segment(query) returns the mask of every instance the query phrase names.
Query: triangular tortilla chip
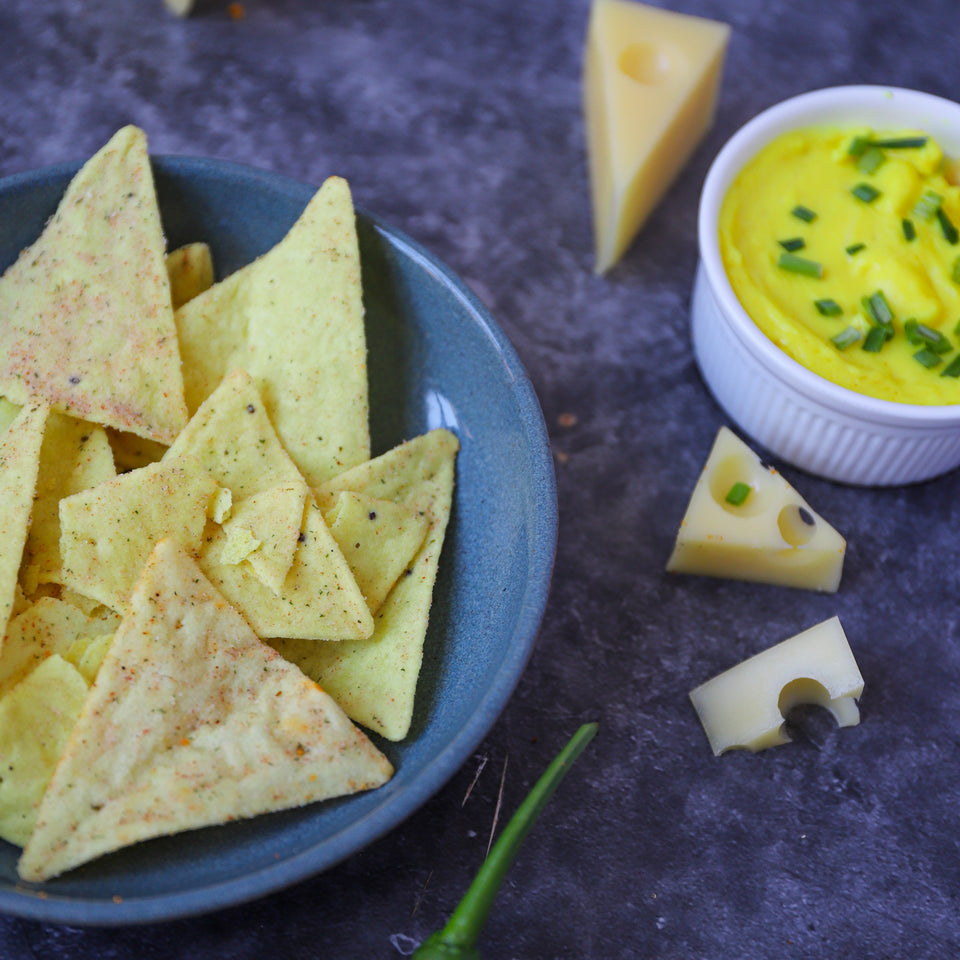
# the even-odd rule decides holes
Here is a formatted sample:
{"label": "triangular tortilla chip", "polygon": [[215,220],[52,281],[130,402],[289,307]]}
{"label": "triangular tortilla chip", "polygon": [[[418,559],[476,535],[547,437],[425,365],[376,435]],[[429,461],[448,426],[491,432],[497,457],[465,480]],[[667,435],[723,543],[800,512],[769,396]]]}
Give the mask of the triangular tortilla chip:
{"label": "triangular tortilla chip", "polygon": [[371,636],[374,622],[354,577],[336,542],[328,530],[318,507],[311,496],[304,512],[301,534],[291,566],[278,594],[265,585],[248,563],[233,564],[223,563],[221,558],[227,542],[227,535],[224,529],[212,523],[208,525],[199,559],[201,567],[216,587],[245,617],[261,637],[326,638],[340,640]]}
{"label": "triangular tortilla chip", "polygon": [[260,641],[238,613],[215,590],[180,546],[168,541],[159,544],[147,564],[41,804],[37,822],[17,869],[24,880],[41,881],[110,851],[144,839],[292,807],[380,786],[393,774],[391,765],[322,690]]}
{"label": "triangular tortilla chip", "polygon": [[324,183],[284,239],[269,252],[185,304],[176,314],[188,408],[194,411],[230,371],[240,366],[255,377],[276,432],[307,482],[315,485],[369,457],[367,371],[359,254],[352,201],[347,182],[333,176]]}
{"label": "triangular tortilla chip", "polygon": [[[239,512],[241,501],[272,489],[285,488],[292,492],[276,501],[279,512],[273,520],[284,544],[293,544],[292,561],[285,572],[280,570],[286,554],[276,553],[260,568],[276,589],[272,589],[249,562],[224,562],[224,550],[230,542],[229,519],[225,530],[210,524],[200,556],[201,567],[217,588],[246,616],[253,627],[264,635],[308,637],[368,637],[374,628],[372,619],[348,566],[315,507],[303,509],[309,489],[277,437],[260,396],[248,372],[238,369],[232,372],[200,407],[164,458],[164,463],[185,459],[198,464],[232,493],[231,519]],[[246,556],[253,557],[253,545],[247,535]]]}
{"label": "triangular tortilla chip", "polygon": [[15,602],[19,569],[26,540],[36,486],[39,461],[45,425],[50,409],[46,403],[32,401],[18,413],[0,440],[0,555],[0,632],[5,631]]}
{"label": "triangular tortilla chip", "polygon": [[340,547],[371,612],[375,614],[399,577],[405,571],[422,544],[431,523],[423,512],[415,510],[403,504],[349,491],[343,491],[325,516],[328,527]]}
{"label": "triangular tortilla chip", "polygon": [[48,417],[41,449],[36,493],[31,522],[22,560],[23,582],[31,585],[61,581],[59,500],[115,476],[113,456],[105,431],[101,426],[53,412]]}
{"label": "triangular tortilla chip", "polygon": [[234,369],[217,387],[194,414],[163,459],[169,463],[184,455],[194,461],[222,486],[231,490],[234,503],[241,499],[277,486],[300,487],[307,493],[306,483],[278,437],[259,392],[250,375],[244,369]]}
{"label": "triangular tortilla chip", "polygon": [[18,683],[41,662],[53,654],[65,654],[82,631],[87,633],[88,617],[70,603],[50,597],[43,597],[10,620],[4,637],[2,650],[0,654],[0,694],[4,693]]}
{"label": "triangular tortilla chip", "polygon": [[211,501],[218,488],[216,481],[185,457],[171,462],[166,460],[125,474],[64,499],[60,502],[62,578],[65,585],[121,613],[143,565],[157,542],[166,537],[176,538],[187,549],[199,548]]}
{"label": "triangular tortilla chip", "polygon": [[308,489],[301,483],[294,487],[285,486],[270,488],[232,505],[230,517],[222,525],[229,542],[244,536],[256,542],[256,546],[244,554],[259,579],[278,595],[282,592],[284,582],[293,562],[299,539]]}
{"label": "triangular tortilla chip", "polygon": [[203,242],[196,242],[178,248],[166,255],[166,264],[170,284],[172,304],[175,310],[205,290],[210,288],[214,282],[214,272],[211,251],[209,245]]}
{"label": "triangular tortilla chip", "polygon": [[128,432],[123,432],[108,428],[107,433],[113,454],[116,471],[123,472],[145,466],[160,460],[168,450],[168,446],[136,435]]}
{"label": "triangular tortilla chip", "polygon": [[455,458],[460,443],[448,430],[433,430],[347,472],[317,489],[318,501],[329,509],[341,491],[367,492],[380,498],[396,500],[426,514],[431,528],[407,575],[401,576],[374,618],[374,635],[367,641],[342,641],[336,644],[285,640],[270,640],[276,649],[323,685],[351,718],[393,741],[405,737],[413,715],[414,698],[439,558],[452,503]]}
{"label": "triangular tortilla chip", "polygon": [[144,132],[129,125],[120,130],[76,175],[39,239],[25,250],[0,280],[0,392],[16,403],[25,403],[31,396],[41,397],[62,413],[170,443],[186,422],[187,416],[164,250],[164,241]]}
{"label": "triangular tortilla chip", "polygon": [[23,846],[31,833],[41,799],[88,693],[87,683],[76,668],[56,654],[49,657],[12,689],[0,697],[0,768],[3,772],[0,782],[0,837],[9,842]]}

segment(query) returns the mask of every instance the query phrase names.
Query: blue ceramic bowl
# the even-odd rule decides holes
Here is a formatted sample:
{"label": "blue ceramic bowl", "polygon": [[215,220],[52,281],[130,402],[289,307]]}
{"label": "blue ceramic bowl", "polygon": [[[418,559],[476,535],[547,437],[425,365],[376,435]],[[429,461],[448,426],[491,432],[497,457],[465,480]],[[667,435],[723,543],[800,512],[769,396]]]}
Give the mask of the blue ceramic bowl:
{"label": "blue ceramic bowl", "polygon": [[[537,398],[512,346],[482,304],[448,268],[404,235],[358,209],[357,224],[362,262],[369,357],[372,440],[375,454],[433,427],[448,426],[461,441],[454,506],[441,561],[411,732],[401,745],[377,741],[396,768],[395,778],[377,791],[250,820],[155,840],[120,851],[40,886],[20,884],[14,871],[19,849],[0,841],[0,910],[30,918],[73,924],[114,925],[162,920],[205,912],[265,895],[324,870],[389,831],[417,809],[456,772],[489,730],[511,694],[528,659],[546,603],[556,542],[556,490],[549,444]],[[220,276],[244,265],[279,241],[312,196],[313,188],[283,177],[205,158],[154,158],[156,184],[170,248],[199,239],[210,242]],[[0,180],[0,269],[37,236],[77,167],[63,166]]]}

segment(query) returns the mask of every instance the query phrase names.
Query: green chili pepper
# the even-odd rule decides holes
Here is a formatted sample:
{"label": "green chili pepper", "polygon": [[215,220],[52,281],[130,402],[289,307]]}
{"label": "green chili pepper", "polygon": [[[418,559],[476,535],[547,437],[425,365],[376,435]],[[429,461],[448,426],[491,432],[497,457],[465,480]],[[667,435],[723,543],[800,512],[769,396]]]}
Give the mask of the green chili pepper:
{"label": "green chili pepper", "polygon": [[495,898],[523,841],[572,764],[599,729],[595,722],[582,725],[532,788],[501,834],[464,897],[443,929],[430,935],[413,954],[413,960],[479,960],[480,955],[476,945]]}

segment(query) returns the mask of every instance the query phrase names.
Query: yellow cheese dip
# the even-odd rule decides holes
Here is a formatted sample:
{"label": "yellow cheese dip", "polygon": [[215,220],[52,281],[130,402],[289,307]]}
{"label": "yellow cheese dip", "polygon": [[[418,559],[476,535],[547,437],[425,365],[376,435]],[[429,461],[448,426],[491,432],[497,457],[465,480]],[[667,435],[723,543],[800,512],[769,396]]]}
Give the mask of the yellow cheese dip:
{"label": "yellow cheese dip", "polygon": [[[837,384],[871,396],[910,404],[950,404],[960,402],[960,379],[949,364],[960,355],[960,334],[956,334],[960,311],[960,243],[950,236],[952,224],[960,230],[960,189],[946,180],[943,153],[930,137],[919,147],[884,147],[882,142],[924,138],[915,131],[877,132],[869,130],[806,129],[779,136],[747,164],[730,187],[720,212],[719,235],[721,256],[734,291],[750,317],[769,338],[802,365]],[[877,319],[863,300],[879,293],[889,306],[893,321],[883,328],[890,336],[877,353],[865,348]],[[787,270],[780,263],[785,246],[799,246],[792,253],[821,267],[820,278]],[[920,200],[929,190],[938,196],[943,218],[928,209]],[[881,161],[874,171],[864,157],[864,141],[879,143],[870,159]],[[851,191],[864,184],[878,192],[872,200],[860,199]],[[830,339],[842,334],[860,337],[842,349]],[[948,339],[935,344],[940,353],[930,350],[929,330]],[[797,206],[816,214],[810,221],[793,214]],[[860,137],[859,155],[849,152],[855,138]]]}

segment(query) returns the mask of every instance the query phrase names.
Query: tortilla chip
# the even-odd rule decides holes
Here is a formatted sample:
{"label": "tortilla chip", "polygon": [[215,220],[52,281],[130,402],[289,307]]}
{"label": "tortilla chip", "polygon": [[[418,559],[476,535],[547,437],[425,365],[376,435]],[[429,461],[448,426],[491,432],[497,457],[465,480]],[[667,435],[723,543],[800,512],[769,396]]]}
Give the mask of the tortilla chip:
{"label": "tortilla chip", "polygon": [[85,635],[78,637],[63,655],[64,659],[73,665],[81,674],[88,684],[92,684],[114,636],[113,632],[96,635]]}
{"label": "tortilla chip", "polygon": [[186,422],[187,415],[159,213],[144,132],[129,125],[120,130],[76,175],[39,239],[25,250],[0,280],[0,392],[14,402],[23,404],[31,397],[41,397],[62,413],[170,443]]}
{"label": "tortilla chip", "polygon": [[374,618],[375,628],[371,639],[333,644],[276,639],[268,642],[324,687],[351,718],[393,741],[402,739],[409,730],[437,568],[452,502],[455,459],[459,444],[455,435],[445,430],[433,430],[341,475],[315,491],[320,503],[328,510],[342,491],[349,490],[399,502],[425,514],[431,523],[425,541],[405,575],[401,576]]}
{"label": "tortilla chip", "polygon": [[402,504],[344,490],[325,516],[328,528],[340,547],[371,612],[375,614],[399,577],[405,571],[422,544],[430,525],[426,515]]}
{"label": "tortilla chip", "polygon": [[197,242],[180,247],[166,255],[166,264],[170,285],[172,305],[175,310],[212,286],[214,282],[214,273],[211,250],[205,242]]}
{"label": "tortilla chip", "polygon": [[173,537],[189,550],[198,547],[202,539],[210,502],[218,489],[217,482],[195,464],[182,457],[172,462],[163,461],[125,474],[64,499],[60,502],[62,578],[65,585],[121,613],[141,570],[156,543],[166,537]]}
{"label": "tortilla chip", "polygon": [[[247,559],[260,580],[278,595],[282,592],[284,582],[291,567],[301,531],[307,492],[306,486],[301,483],[294,487],[277,487],[266,490],[240,501],[232,509],[229,519],[222,524],[235,559],[231,561],[221,556],[221,562],[228,563]],[[241,544],[246,545],[242,552],[237,551]]]}
{"label": "tortilla chip", "polygon": [[275,487],[300,487],[307,493],[305,481],[278,438],[259,393],[250,375],[244,369],[236,369],[229,374],[196,412],[165,456],[166,461],[171,462],[184,455],[194,461],[222,486],[230,489],[234,502]]}
{"label": "tortilla chip", "polygon": [[31,402],[18,413],[0,440],[0,565],[0,633],[5,630],[15,603],[19,569],[27,536],[36,485],[44,428],[50,409],[44,402]]}
{"label": "tortilla chip", "polygon": [[57,654],[48,658],[15,687],[0,698],[0,768],[3,772],[0,782],[0,838],[23,847],[31,834],[42,797],[88,693],[87,683],[76,669]]}
{"label": "tortilla chip", "polygon": [[243,615],[260,636],[308,638],[322,637],[337,640],[371,636],[374,622],[348,565],[327,527],[315,502],[310,498],[306,507],[293,561],[278,594],[263,583],[249,563],[231,564],[222,562],[222,555],[227,543],[227,534],[224,528],[209,523],[199,557],[200,565],[213,584]]}
{"label": "tortilla chip", "polygon": [[115,849],[145,839],[300,805],[380,786],[393,774],[391,765],[321,689],[259,641],[242,618],[203,577],[195,562],[178,545],[167,540],[156,547],[132,596],[128,610],[103,663],[43,799],[35,827],[17,867],[23,880],[42,881]]}
{"label": "tortilla chip", "polygon": [[32,585],[31,594],[35,592],[37,584],[61,581],[59,500],[116,476],[113,455],[104,429],[97,425],[75,419],[53,411],[47,419],[40,456],[36,493],[31,521],[21,566],[26,571],[24,582]]}
{"label": "tortilla chip", "polygon": [[123,432],[108,428],[107,434],[113,454],[116,472],[124,472],[142,467],[159,461],[166,453],[168,446],[127,432]]}
{"label": "tortilla chip", "polygon": [[10,620],[4,637],[0,661],[0,694],[5,693],[21,681],[39,664],[53,654],[65,654],[75,640],[86,627],[89,618],[74,606],[59,599],[44,597]]}
{"label": "tortilla chip", "polygon": [[20,405],[12,403],[4,397],[0,397],[0,435],[5,434],[16,417],[22,409]]}
{"label": "tortilla chip", "polygon": [[248,370],[257,382],[276,432],[307,482],[315,485],[369,458],[368,397],[360,266],[353,206],[347,182],[332,176],[322,186],[284,239],[269,252],[190,301],[176,312],[188,408],[195,411],[230,371],[238,367]]}

